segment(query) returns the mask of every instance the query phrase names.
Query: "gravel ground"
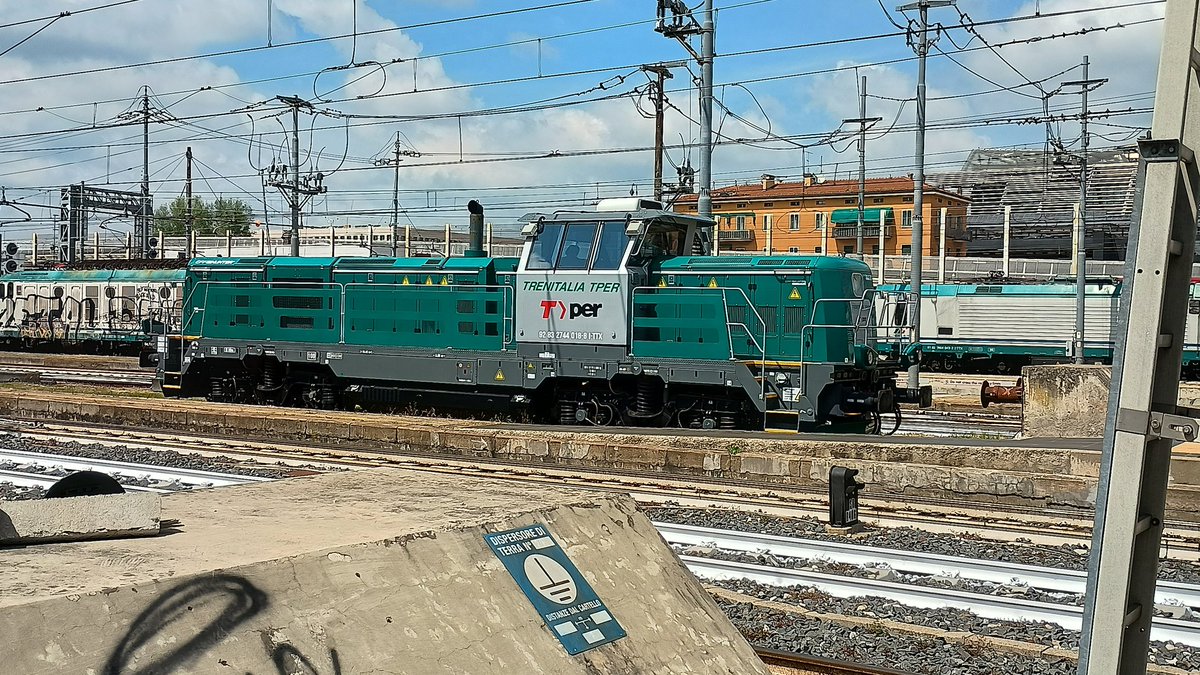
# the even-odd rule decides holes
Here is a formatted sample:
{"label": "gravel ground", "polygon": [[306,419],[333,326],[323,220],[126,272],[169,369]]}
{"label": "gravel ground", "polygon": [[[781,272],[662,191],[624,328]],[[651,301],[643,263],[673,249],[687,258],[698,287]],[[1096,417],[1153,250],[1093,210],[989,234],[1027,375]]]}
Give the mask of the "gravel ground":
{"label": "gravel ground", "polygon": [[32,499],[38,499],[42,497],[44,492],[41,487],[34,487],[30,488],[22,487],[18,487],[10,483],[4,482],[0,482],[0,501],[10,501]]}
{"label": "gravel ground", "polygon": [[948,643],[938,638],[905,636],[898,638],[878,628],[852,628],[788,614],[746,603],[734,603],[718,599],[718,603],[726,614],[745,636],[756,646],[804,653],[821,657],[880,667],[887,667],[919,675],[1073,675],[1076,671],[1074,661],[1037,658]]}
{"label": "gravel ground", "polygon": [[[968,611],[946,608],[925,609],[913,607],[882,599],[861,597],[837,598],[812,588],[800,586],[784,587],[768,586],[744,580],[729,580],[709,583],[761,599],[797,605],[809,610],[823,613],[883,619],[949,631],[965,631],[975,634],[1077,650],[1080,634],[1051,623],[1005,621],[982,618]],[[1172,643],[1152,642],[1149,656],[1153,663],[1200,671],[1200,650]],[[1033,672],[1059,672],[1048,670],[1010,671],[1006,669],[950,671],[933,669],[925,672]],[[904,644],[910,644],[912,640],[905,635]],[[750,634],[750,639],[755,640],[757,636]]]}
{"label": "gravel ground", "polygon": [[[1028,543],[997,542],[965,532],[953,534],[932,533],[913,528],[867,528],[864,532],[853,535],[839,535],[826,532],[824,523],[814,518],[789,518],[736,510],[668,507],[648,508],[645,513],[653,520],[681,524],[764,534],[860,544],[874,547],[919,551],[985,560],[993,560],[1065,569],[1084,570],[1087,565],[1088,547],[1084,545],[1047,546]],[[1159,579],[1189,583],[1200,583],[1200,565],[1187,561],[1165,559],[1160,562]]]}

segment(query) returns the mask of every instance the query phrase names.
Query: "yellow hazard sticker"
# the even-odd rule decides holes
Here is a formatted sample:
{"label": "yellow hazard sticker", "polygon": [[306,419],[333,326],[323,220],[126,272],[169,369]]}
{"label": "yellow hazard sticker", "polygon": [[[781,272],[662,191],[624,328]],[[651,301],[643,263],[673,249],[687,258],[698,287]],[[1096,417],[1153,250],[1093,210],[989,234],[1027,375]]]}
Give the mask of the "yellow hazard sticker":
{"label": "yellow hazard sticker", "polygon": [[715,278],[711,278],[708,284],[708,288],[718,288],[718,284],[716,279]]}
{"label": "yellow hazard sticker", "polygon": [[797,300],[802,299],[797,287],[793,287],[791,292],[789,296],[789,300]]}
{"label": "yellow hazard sticker", "polygon": [[663,288],[667,286],[665,278],[662,277],[661,276],[657,285],[658,287]]}
{"label": "yellow hazard sticker", "polygon": [[441,280],[439,285],[444,286],[445,286],[449,285],[448,278],[444,276],[443,276]]}
{"label": "yellow hazard sticker", "polygon": [[406,275],[402,280],[401,285],[410,285],[410,281],[408,277]]}
{"label": "yellow hazard sticker", "polygon": [[506,380],[506,378],[502,370],[503,369],[498,369],[493,379],[497,382],[502,382]]}
{"label": "yellow hazard sticker", "polygon": [[434,285],[434,283],[431,276],[427,276],[426,281],[425,279],[424,285],[428,285],[430,286]]}

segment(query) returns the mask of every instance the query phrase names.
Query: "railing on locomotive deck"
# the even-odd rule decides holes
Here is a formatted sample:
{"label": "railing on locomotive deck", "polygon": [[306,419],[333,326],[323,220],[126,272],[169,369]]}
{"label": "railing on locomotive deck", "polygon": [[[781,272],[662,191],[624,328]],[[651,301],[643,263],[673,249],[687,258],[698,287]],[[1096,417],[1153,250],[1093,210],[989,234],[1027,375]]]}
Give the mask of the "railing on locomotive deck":
{"label": "railing on locomotive deck", "polygon": [[[811,322],[802,327],[802,336],[807,332],[814,333],[818,330],[849,330],[854,332],[854,343],[870,346],[878,351],[878,347],[881,343],[892,344],[901,338],[906,340],[911,326],[909,319],[911,315],[906,308],[912,301],[911,294],[897,291],[881,291],[877,288],[864,289],[862,296],[851,298],[818,298],[813,305],[814,322],[821,304],[845,303],[849,305],[848,309],[853,315],[853,321],[846,323],[819,323]],[[880,321],[881,317],[894,316],[887,309],[898,307],[905,307],[903,325]],[[811,346],[811,341],[801,340],[801,361],[808,360],[805,350]],[[901,331],[898,335],[888,335],[891,330]]]}
{"label": "railing on locomotive deck", "polygon": [[[515,306],[514,288],[506,285],[460,284],[431,285],[419,284],[375,284],[368,282],[327,282],[268,280],[244,280],[240,281],[201,281],[196,283],[182,303],[184,307],[192,307],[191,314],[185,319],[181,319],[179,334],[197,338],[205,337],[205,323],[202,317],[197,331],[189,331],[196,316],[207,312],[210,295],[207,290],[215,285],[258,290],[279,287],[302,287],[311,291],[316,287],[322,290],[334,290],[339,299],[338,314],[338,345],[346,344],[346,303],[348,287],[359,287],[401,292],[405,289],[456,295],[455,300],[461,299],[462,291],[501,291],[501,314],[502,334],[497,336],[501,341],[501,351],[506,351],[514,338],[515,330],[514,310]],[[398,273],[403,271],[383,270],[347,270],[342,273]],[[197,307],[192,306],[196,294],[203,287],[203,306]],[[263,273],[264,269],[243,271]]]}

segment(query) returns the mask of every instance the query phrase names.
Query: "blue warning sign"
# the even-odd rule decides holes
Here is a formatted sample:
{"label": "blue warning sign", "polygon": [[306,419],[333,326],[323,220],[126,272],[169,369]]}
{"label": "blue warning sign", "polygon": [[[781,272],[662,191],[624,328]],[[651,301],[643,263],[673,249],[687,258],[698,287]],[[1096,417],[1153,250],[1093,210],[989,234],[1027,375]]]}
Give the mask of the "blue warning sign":
{"label": "blue warning sign", "polygon": [[543,524],[535,525],[483,536],[485,540],[543,619],[547,627],[557,638],[569,654],[574,655],[621,638],[627,635]]}

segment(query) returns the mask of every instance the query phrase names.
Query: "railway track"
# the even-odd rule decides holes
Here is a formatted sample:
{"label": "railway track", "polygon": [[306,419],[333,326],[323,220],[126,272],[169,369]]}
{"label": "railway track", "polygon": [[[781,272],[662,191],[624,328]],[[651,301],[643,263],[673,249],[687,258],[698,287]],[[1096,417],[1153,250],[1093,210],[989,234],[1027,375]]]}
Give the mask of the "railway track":
{"label": "railway track", "polygon": [[[72,422],[35,422],[0,418],[0,429],[39,440],[67,443],[91,443],[176,451],[195,455],[234,458],[250,464],[335,469],[390,467],[460,476],[465,475],[627,493],[646,507],[667,504],[700,508],[719,507],[758,511],[774,516],[826,518],[829,512],[825,490],[716,478],[672,477],[659,474],[616,469],[607,471],[525,464],[493,458],[463,459],[428,453],[363,451],[345,446],[295,445]],[[985,504],[899,495],[871,494],[860,503],[861,517],[883,527],[912,527],[936,533],[958,533],[969,531],[998,540],[1022,540],[1054,546],[1090,544],[1091,512]],[[1200,560],[1200,525],[1169,522],[1163,541],[1174,557],[1186,560]]]}
{"label": "railway track", "polygon": [[129,462],[76,457],[56,454],[0,449],[0,467],[19,467],[0,470],[0,482],[7,482],[17,486],[48,488],[63,476],[76,471],[96,471],[113,476],[129,490],[165,493],[185,489],[218,487],[270,480],[260,477]]}
{"label": "railway track", "polygon": [[81,384],[142,388],[149,387],[154,381],[154,372],[138,369],[89,369],[72,367],[19,364],[0,364],[0,377],[7,376],[12,379],[28,378],[37,382],[47,384]]}

